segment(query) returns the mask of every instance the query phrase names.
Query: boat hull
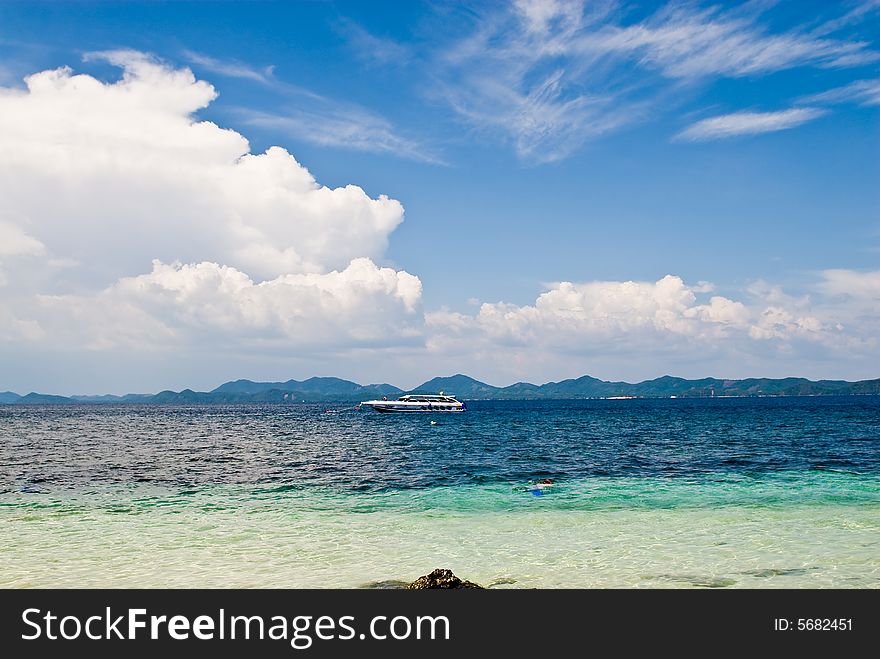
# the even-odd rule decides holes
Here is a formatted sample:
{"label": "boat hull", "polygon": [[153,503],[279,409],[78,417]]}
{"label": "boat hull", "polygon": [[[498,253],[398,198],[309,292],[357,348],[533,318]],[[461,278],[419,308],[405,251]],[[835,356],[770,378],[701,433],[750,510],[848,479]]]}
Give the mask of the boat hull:
{"label": "boat hull", "polygon": [[420,405],[409,405],[405,406],[389,404],[390,405],[381,405],[374,404],[366,406],[380,413],[462,413],[467,409],[463,405],[459,407],[448,406]]}

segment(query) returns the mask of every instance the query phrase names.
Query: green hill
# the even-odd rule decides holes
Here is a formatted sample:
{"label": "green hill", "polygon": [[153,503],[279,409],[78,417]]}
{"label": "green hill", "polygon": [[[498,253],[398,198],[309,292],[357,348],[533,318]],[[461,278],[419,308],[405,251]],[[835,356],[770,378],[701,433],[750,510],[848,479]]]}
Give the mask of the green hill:
{"label": "green hill", "polygon": [[[880,395],[880,379],[851,382],[839,380],[812,381],[802,378],[753,378],[738,380],[707,378],[691,380],[670,376],[634,383],[605,381],[589,376],[538,385],[520,382],[504,387],[493,386],[463,374],[432,378],[414,389],[409,393],[447,393],[462,399],[526,400],[603,398],[625,396],[651,398],[736,396]],[[154,395],[140,394],[65,397],[32,392],[24,396],[11,392],[0,393],[0,404],[208,404],[320,402],[353,403],[384,396],[390,398],[399,396],[404,390],[389,384],[362,385],[335,377],[314,377],[303,381],[261,382],[238,380],[227,382],[207,393],[185,389],[178,392],[166,390]]]}

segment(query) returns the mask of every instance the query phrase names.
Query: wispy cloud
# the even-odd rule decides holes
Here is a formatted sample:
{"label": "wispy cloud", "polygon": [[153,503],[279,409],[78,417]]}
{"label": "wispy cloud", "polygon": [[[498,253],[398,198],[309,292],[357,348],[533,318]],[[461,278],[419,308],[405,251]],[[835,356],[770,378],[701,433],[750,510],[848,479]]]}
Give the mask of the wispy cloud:
{"label": "wispy cloud", "polygon": [[[643,120],[660,109],[674,106],[684,83],[695,90],[695,84],[721,77],[749,78],[797,67],[842,68],[878,61],[880,54],[865,41],[824,37],[804,26],[772,31],[761,17],[769,3],[747,3],[731,8],[718,7],[702,8],[694,4],[670,3],[636,22],[627,22],[628,10],[613,1],[587,3],[582,0],[520,0],[510,7],[500,10],[479,7],[467,15],[465,28],[455,30],[464,35],[444,45],[433,60],[434,93],[451,107],[462,120],[477,131],[495,135],[511,144],[520,158],[533,164],[565,158],[587,141]],[[742,129],[742,133],[776,130],[816,118],[818,110],[800,109],[785,113],[731,115],[751,124],[751,130]]]}
{"label": "wispy cloud", "polygon": [[283,113],[271,113],[240,108],[239,114],[247,125],[272,129],[304,141],[325,146],[369,152],[389,154],[405,159],[437,165],[447,164],[420,141],[398,135],[390,122],[382,117],[359,108],[348,108],[330,102],[308,108],[292,106],[286,107]]}
{"label": "wispy cloud", "polygon": [[819,27],[813,30],[812,33],[818,35],[824,35],[832,33],[854,24],[861,22],[871,13],[880,9],[880,0],[865,0],[859,3],[852,9],[842,16],[822,23]]}
{"label": "wispy cloud", "polygon": [[[637,103],[630,102],[624,103],[610,95],[571,94],[566,88],[565,71],[561,69],[548,73],[528,89],[518,90],[490,80],[472,81],[472,85],[461,89],[445,88],[446,99],[461,117],[479,128],[499,132],[511,141],[517,155],[523,160],[540,164],[564,159],[588,140],[610,132],[633,121],[642,110]],[[482,85],[482,97],[476,99],[471,92],[477,84]]]}
{"label": "wispy cloud", "polygon": [[0,85],[9,86],[17,81],[16,77],[6,65],[0,64]]}
{"label": "wispy cloud", "polygon": [[640,66],[659,69],[666,77],[691,78],[715,75],[733,77],[764,74],[800,66],[845,67],[877,61],[880,53],[871,50],[866,42],[829,39],[824,39],[799,29],[771,34],[751,16],[740,13],[723,13],[717,7],[696,11],[689,6],[668,5],[642,23],[625,27],[605,26],[598,33],[578,39],[577,47],[586,53],[619,53],[634,56]]}
{"label": "wispy cloud", "polygon": [[789,129],[798,126],[822,116],[827,111],[817,108],[793,108],[788,110],[773,112],[738,112],[704,119],[690,126],[675,136],[675,140],[692,141],[706,141],[732,137],[765,133]]}
{"label": "wispy cloud", "polygon": [[387,37],[380,37],[373,34],[360,25],[349,19],[341,19],[335,27],[362,60],[385,66],[406,63],[412,55],[411,49],[405,45]]}
{"label": "wispy cloud", "polygon": [[633,122],[642,109],[633,99],[622,99],[619,90],[610,90],[603,75],[593,77],[593,84],[587,85],[584,68],[572,49],[578,34],[588,26],[602,21],[613,8],[613,3],[596,3],[587,12],[582,1],[545,3],[521,1],[507,13],[490,12],[479,15],[473,32],[444,48],[435,59],[433,93],[449,104],[461,119],[479,131],[498,136],[511,144],[519,157],[530,163],[546,163],[566,158],[586,141]]}
{"label": "wispy cloud", "polygon": [[858,80],[847,85],[809,96],[804,97],[800,100],[805,103],[829,103],[856,102],[865,106],[880,105],[880,78],[871,80]]}
{"label": "wispy cloud", "polygon": [[274,65],[262,67],[256,67],[238,60],[230,59],[220,59],[186,49],[183,54],[186,60],[208,71],[223,76],[251,80],[266,85],[274,85],[278,82],[274,75]]}
{"label": "wispy cloud", "polygon": [[239,107],[237,113],[249,125],[272,129],[307,142],[339,148],[390,154],[406,159],[435,164],[445,164],[440,157],[433,153],[419,141],[398,135],[393,125],[382,116],[359,106],[334,99],[279,79],[274,75],[274,66],[258,68],[237,60],[224,60],[186,50],[184,54],[189,62],[218,75],[250,80],[268,87],[286,99],[278,103],[283,112],[269,112]]}

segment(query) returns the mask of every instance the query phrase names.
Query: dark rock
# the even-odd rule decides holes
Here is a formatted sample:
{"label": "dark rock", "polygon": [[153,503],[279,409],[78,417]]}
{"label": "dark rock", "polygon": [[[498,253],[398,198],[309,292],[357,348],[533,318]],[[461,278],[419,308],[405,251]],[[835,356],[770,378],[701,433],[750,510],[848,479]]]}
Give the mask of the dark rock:
{"label": "dark rock", "polygon": [[434,569],[430,574],[421,577],[408,585],[406,589],[444,589],[473,588],[482,589],[483,587],[470,581],[462,580],[454,575],[450,569]]}

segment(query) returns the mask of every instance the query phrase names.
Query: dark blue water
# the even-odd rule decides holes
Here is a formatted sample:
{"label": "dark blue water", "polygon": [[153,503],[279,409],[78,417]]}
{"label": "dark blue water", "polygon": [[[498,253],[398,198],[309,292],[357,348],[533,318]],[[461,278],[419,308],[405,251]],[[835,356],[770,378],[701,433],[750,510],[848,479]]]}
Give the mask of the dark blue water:
{"label": "dark blue water", "polygon": [[0,491],[36,491],[101,484],[274,484],[293,487],[316,485],[363,491],[504,482],[546,477],[562,480],[595,476],[684,477],[819,470],[880,474],[880,396],[786,398],[539,401],[473,401],[465,414],[399,415],[336,408],[328,414],[324,405],[172,406],[0,406]]}

